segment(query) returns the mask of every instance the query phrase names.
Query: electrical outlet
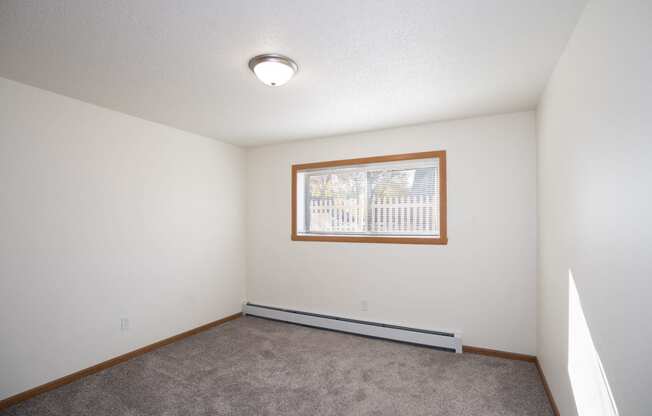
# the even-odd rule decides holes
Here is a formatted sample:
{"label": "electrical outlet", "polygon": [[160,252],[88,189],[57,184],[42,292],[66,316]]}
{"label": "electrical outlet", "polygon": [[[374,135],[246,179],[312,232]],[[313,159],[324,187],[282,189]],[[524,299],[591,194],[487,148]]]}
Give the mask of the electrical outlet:
{"label": "electrical outlet", "polygon": [[129,328],[129,319],[127,318],[121,318],[120,321],[120,329],[123,331],[127,331]]}
{"label": "electrical outlet", "polygon": [[368,311],[368,302],[366,300],[362,300],[360,304],[360,307],[361,311]]}

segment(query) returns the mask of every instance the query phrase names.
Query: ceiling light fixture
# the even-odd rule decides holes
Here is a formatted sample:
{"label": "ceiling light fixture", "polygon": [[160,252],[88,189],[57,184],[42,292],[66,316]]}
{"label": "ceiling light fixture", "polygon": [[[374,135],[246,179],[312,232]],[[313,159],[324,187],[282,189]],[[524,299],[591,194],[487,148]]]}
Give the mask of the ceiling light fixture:
{"label": "ceiling light fixture", "polygon": [[295,75],[298,70],[298,66],[295,61],[285,56],[277,54],[263,54],[253,57],[249,62],[249,67],[260,81],[269,86],[280,86],[286,83]]}

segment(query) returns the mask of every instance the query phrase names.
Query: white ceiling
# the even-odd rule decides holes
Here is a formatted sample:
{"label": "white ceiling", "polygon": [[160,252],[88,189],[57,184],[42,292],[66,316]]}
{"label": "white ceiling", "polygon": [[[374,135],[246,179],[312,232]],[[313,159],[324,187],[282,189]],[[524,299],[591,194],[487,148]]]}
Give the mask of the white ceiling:
{"label": "white ceiling", "polygon": [[[263,1],[185,0],[44,0],[40,1],[2,0],[0,4],[0,76],[22,82],[160,123],[240,145],[253,145],[446,119],[534,108],[556,61],[562,51],[586,0],[471,0],[389,1],[367,0],[336,1],[288,0]],[[284,53],[297,61],[301,71],[284,87],[270,88],[257,81],[247,67],[248,58],[264,52]]]}

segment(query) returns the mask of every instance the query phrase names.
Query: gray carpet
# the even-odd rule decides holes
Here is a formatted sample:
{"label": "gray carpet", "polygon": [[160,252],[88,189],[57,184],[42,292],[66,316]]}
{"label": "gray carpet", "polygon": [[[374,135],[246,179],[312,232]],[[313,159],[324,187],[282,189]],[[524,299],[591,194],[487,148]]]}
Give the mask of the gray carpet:
{"label": "gray carpet", "polygon": [[553,415],[535,367],[530,363],[466,354],[456,354],[420,347],[315,329],[250,317],[246,317],[172,344],[14,406],[0,413],[4,415],[112,415],[311,415],[442,415],[457,416],[484,415]]}

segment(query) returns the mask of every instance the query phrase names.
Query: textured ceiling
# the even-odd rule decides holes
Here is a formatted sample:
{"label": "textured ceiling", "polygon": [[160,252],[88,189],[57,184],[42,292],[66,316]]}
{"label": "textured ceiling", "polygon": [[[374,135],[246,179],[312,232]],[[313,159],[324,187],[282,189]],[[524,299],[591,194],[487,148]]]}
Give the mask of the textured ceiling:
{"label": "textured ceiling", "polygon": [[[253,145],[447,119],[535,108],[541,92],[579,16],[586,0],[550,0],[310,1],[122,0],[49,0],[45,1],[1,0],[0,5],[0,76],[19,81],[132,115],[240,145]],[[264,52],[284,53],[297,61],[301,71],[284,87],[270,88],[257,81],[247,67],[248,58]]]}

